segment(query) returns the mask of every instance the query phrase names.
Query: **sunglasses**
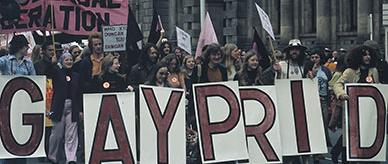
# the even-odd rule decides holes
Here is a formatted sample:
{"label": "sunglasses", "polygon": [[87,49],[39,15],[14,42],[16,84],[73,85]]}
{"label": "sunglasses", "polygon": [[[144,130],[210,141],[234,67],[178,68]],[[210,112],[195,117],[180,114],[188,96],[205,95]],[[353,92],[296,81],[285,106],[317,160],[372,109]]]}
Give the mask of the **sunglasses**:
{"label": "sunglasses", "polygon": [[76,54],[80,54],[82,52],[80,51],[75,51],[72,53]]}

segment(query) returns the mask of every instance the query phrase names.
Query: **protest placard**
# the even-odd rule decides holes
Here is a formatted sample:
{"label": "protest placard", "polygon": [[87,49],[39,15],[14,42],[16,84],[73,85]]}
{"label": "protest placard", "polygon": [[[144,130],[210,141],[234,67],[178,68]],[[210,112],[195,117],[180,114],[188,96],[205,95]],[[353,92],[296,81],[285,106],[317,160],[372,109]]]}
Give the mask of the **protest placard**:
{"label": "protest placard", "polygon": [[0,76],[0,83],[1,92],[0,105],[0,137],[2,142],[0,142],[0,159],[15,158],[22,158],[45,157],[44,145],[45,127],[44,123],[45,115],[45,99],[46,91],[45,84],[46,78],[42,76],[25,77],[19,76]]}
{"label": "protest placard", "polygon": [[103,26],[103,48],[104,52],[121,51],[125,51],[126,49],[126,43],[127,29],[127,25],[118,25],[114,26]]}
{"label": "protest placard", "polygon": [[180,89],[164,88],[141,85],[139,94],[140,98],[139,105],[140,103],[140,160],[144,163],[186,163],[186,140],[185,117],[185,94],[184,90]]}

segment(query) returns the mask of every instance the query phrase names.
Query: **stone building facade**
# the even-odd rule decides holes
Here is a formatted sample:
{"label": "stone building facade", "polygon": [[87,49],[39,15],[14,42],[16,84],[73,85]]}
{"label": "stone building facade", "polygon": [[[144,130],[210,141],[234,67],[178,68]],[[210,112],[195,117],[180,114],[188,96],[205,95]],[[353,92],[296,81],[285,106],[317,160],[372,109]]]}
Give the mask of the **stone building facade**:
{"label": "stone building facade", "polygon": [[[372,14],[373,30],[373,39],[379,43],[383,49],[384,37],[384,29],[382,25],[382,6],[383,0],[259,0],[206,0],[206,8],[210,15],[217,34],[218,39],[221,44],[228,43],[235,43],[240,47],[247,50],[251,45],[253,37],[253,27],[258,30],[263,40],[267,35],[261,26],[261,22],[254,4],[256,2],[264,9],[269,16],[275,33],[276,40],[273,41],[275,48],[282,49],[288,42],[291,38],[299,38],[306,46],[311,47],[318,45],[333,48],[331,49],[348,48],[360,44],[369,38],[369,14]],[[200,0],[129,0],[132,8],[135,12],[138,21],[146,39],[149,33],[153,10],[156,9],[161,16],[164,28],[168,31],[166,35],[172,42],[176,41],[175,25],[182,28],[192,36],[192,43],[194,50],[200,33]]]}

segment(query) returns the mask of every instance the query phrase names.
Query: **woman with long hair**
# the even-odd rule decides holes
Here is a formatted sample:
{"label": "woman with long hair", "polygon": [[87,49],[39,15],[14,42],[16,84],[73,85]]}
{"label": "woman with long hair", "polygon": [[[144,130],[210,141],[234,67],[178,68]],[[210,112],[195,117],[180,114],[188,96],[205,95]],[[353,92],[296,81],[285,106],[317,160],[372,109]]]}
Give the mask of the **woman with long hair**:
{"label": "woman with long hair", "polygon": [[184,77],[180,75],[180,68],[178,63],[178,59],[176,58],[175,54],[169,54],[162,59],[160,63],[168,67],[169,75],[167,78],[168,83],[169,81],[169,86],[173,87],[174,88],[181,88],[185,89],[186,88],[185,85]]}
{"label": "woman with long hair", "polygon": [[246,56],[241,69],[235,76],[234,80],[238,80],[240,86],[266,85],[272,84],[274,83],[275,75],[276,70],[279,70],[280,68],[279,64],[274,63],[272,67],[268,67],[267,69],[263,71],[260,65],[258,56],[254,50],[249,50],[251,51],[246,52],[245,56]]}
{"label": "woman with long hair", "polygon": [[144,83],[147,85],[149,85],[161,87],[170,87],[168,81],[167,82],[167,78],[169,74],[168,67],[160,63],[159,63],[155,65],[155,66],[152,70],[148,77],[148,80]]}
{"label": "woman with long hair", "polygon": [[241,66],[241,51],[237,46],[237,45],[230,43],[226,43],[222,49],[222,50],[224,54],[224,64],[227,70],[228,76],[228,80],[233,80],[236,74],[239,70]]}
{"label": "woman with long hair", "polygon": [[346,100],[350,97],[344,92],[344,83],[379,83],[379,79],[378,72],[376,66],[377,59],[372,48],[367,46],[360,46],[351,50],[348,56],[347,60],[348,64],[348,68],[344,71],[342,75],[337,81],[334,86],[334,91],[337,97],[342,100]]}
{"label": "woman with long hair", "polygon": [[171,53],[172,53],[173,48],[171,43],[167,41],[161,43],[159,51],[160,53],[159,59],[161,60],[166,56]]}
{"label": "woman with long hair", "polygon": [[[360,46],[351,50],[348,55],[346,61],[348,66],[341,75],[335,83],[333,89],[336,96],[340,101],[348,100],[349,98],[344,89],[344,85],[347,83],[379,83],[379,76],[376,67],[377,58],[372,48],[368,46]],[[344,146],[346,139],[344,135],[342,135],[342,146]],[[334,158],[338,157],[339,152],[332,152]],[[345,154],[345,148],[342,148],[342,154]],[[342,120],[344,124],[344,116]],[[342,156],[345,157],[347,156]]]}

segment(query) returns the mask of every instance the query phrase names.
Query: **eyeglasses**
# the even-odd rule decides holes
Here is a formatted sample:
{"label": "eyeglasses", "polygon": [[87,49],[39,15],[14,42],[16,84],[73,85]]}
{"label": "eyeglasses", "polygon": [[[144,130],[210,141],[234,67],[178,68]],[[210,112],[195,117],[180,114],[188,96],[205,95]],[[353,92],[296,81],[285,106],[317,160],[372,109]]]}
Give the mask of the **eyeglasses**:
{"label": "eyeglasses", "polygon": [[75,51],[72,53],[76,54],[80,54],[82,52],[80,51]]}

